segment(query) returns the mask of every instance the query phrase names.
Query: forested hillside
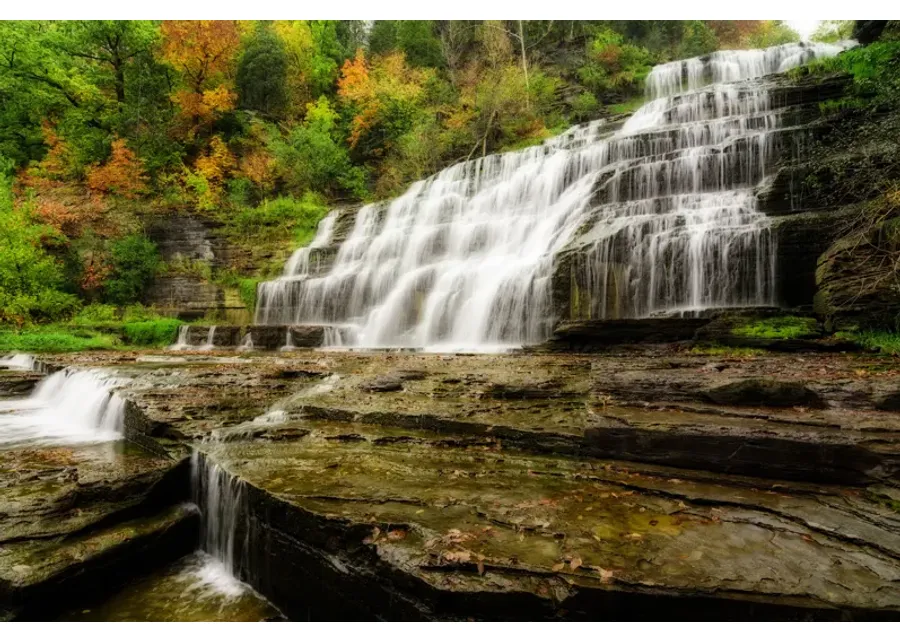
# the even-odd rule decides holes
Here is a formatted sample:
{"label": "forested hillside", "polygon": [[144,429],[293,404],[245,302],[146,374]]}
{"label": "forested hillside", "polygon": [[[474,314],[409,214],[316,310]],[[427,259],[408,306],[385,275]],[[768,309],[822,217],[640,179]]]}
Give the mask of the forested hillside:
{"label": "forested hillside", "polygon": [[[764,47],[799,39],[778,21],[165,21],[0,22],[0,322],[18,325],[69,319],[90,303],[126,306],[140,302],[155,275],[200,272],[206,278],[241,289],[250,302],[255,283],[246,264],[210,273],[208,266],[164,264],[146,233],[148,220],[165,212],[192,212],[215,221],[236,243],[252,249],[276,237],[295,246],[309,241],[321,216],[336,202],[381,199],[456,161],[535,143],[578,122],[632,111],[643,99],[643,79],[654,64],[728,48]],[[815,37],[824,41],[850,37],[853,22],[826,21]],[[82,314],[99,322],[110,321],[112,311],[95,305]],[[272,272],[281,262],[253,267],[253,272]]]}

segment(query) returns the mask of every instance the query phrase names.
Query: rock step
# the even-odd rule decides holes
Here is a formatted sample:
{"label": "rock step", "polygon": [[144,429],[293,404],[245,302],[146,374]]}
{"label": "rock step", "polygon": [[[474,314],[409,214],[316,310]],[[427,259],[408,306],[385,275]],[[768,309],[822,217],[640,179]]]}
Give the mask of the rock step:
{"label": "rock step", "polygon": [[133,519],[69,537],[5,544],[0,559],[0,602],[25,607],[16,618],[28,620],[54,612],[77,596],[85,597],[106,591],[131,577],[168,563],[195,549],[200,517],[194,508],[188,505],[177,505],[166,509],[157,514]]}
{"label": "rock step", "polygon": [[[565,321],[558,324],[548,342],[526,349],[531,352],[555,352],[584,353],[603,352],[617,347],[640,344],[660,344],[694,342],[737,348],[756,348],[781,352],[839,352],[859,349],[855,342],[828,337],[816,320],[810,317],[807,310],[772,308],[734,308],[697,311],[684,316],[663,316],[650,318],[597,320],[593,319]],[[804,335],[786,338],[757,336],[742,330],[756,322],[799,315],[809,323],[810,331]]]}
{"label": "rock step", "polygon": [[198,529],[196,511],[178,504],[188,498],[188,463],[152,454],[125,441],[85,445],[30,445],[0,450],[0,610],[9,609],[20,618],[42,618],[76,595],[90,595],[127,580],[133,575],[183,555],[195,547]]}
{"label": "rock step", "polygon": [[454,441],[418,429],[314,423],[301,435],[285,424],[289,439],[278,439],[279,427],[270,427],[271,439],[218,445],[213,460],[244,483],[250,529],[243,564],[247,580],[291,618],[420,620],[437,619],[543,620],[548,619],[645,619],[647,614],[666,619],[729,618],[853,619],[896,618],[900,606],[900,516],[876,494],[852,489],[771,483],[658,467],[524,454],[501,444]]}
{"label": "rock step", "polygon": [[212,346],[208,345],[212,325],[190,325],[187,337],[190,346],[184,350],[250,348],[248,337],[252,342],[252,350],[281,350],[288,347],[288,333],[290,333],[291,348],[317,348],[324,345],[327,326],[321,325],[254,325],[248,326],[216,325],[212,338]]}

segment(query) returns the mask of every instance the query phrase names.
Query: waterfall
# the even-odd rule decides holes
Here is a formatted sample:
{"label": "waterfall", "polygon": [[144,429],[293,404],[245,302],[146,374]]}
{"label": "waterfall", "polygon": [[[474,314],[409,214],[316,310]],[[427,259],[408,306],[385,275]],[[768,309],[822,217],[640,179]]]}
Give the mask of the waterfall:
{"label": "waterfall", "polygon": [[254,343],[252,337],[252,333],[248,332],[244,337],[238,347],[238,351],[249,351],[254,349]]}
{"label": "waterfall", "polygon": [[[555,321],[552,285],[555,260],[562,251],[574,251],[573,270],[590,318],[640,317],[717,307],[775,304],[775,240],[764,215],[757,210],[754,192],[778,157],[787,128],[782,125],[784,110],[770,104],[770,82],[758,77],[839,52],[845,45],[791,44],[764,50],[719,52],[706,57],[656,66],[647,80],[650,101],[612,135],[602,120],[573,128],[539,146],[457,164],[412,185],[406,193],[390,202],[366,205],[359,210],[329,269],[310,266],[311,249],[297,250],[281,278],[259,285],[257,324],[319,324],[350,329],[353,344],[363,347],[421,347],[488,350],[539,342],[547,338]],[[312,249],[335,243],[339,210],[322,220]]]}
{"label": "waterfall", "polygon": [[169,347],[169,350],[186,350],[191,347],[189,339],[190,325],[181,325],[179,328],[176,343]]}
{"label": "waterfall", "polygon": [[201,548],[210,558],[204,562],[201,577],[205,584],[211,586],[219,593],[228,596],[238,596],[248,589],[239,579],[246,566],[249,523],[243,482],[213,462],[204,454],[195,449],[192,453],[191,460],[192,491],[194,503],[201,509]]}
{"label": "waterfall", "polygon": [[19,371],[28,371],[37,370],[37,364],[35,359],[32,355],[24,354],[15,354],[1,357],[0,358],[0,369]]}
{"label": "waterfall", "polygon": [[29,398],[0,402],[0,447],[25,445],[57,445],[101,442],[119,439],[124,435],[124,420],[125,402],[113,389],[122,382],[99,370],[80,371],[64,369],[49,376],[38,384]]}
{"label": "waterfall", "polygon": [[212,350],[215,348],[214,339],[217,327],[214,325],[209,328],[207,338],[205,344],[201,348],[201,350]]}

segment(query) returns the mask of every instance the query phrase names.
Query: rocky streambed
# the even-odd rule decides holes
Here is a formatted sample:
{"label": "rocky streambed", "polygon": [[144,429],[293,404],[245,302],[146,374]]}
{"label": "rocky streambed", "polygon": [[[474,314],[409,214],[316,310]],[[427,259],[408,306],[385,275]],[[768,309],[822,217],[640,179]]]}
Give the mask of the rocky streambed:
{"label": "rocky streambed", "polygon": [[[705,355],[669,347],[650,346],[595,355],[552,354],[458,355],[300,351],[273,356],[243,353],[83,354],[45,360],[47,367],[98,368],[115,373],[125,405],[124,440],[99,444],[18,446],[0,451],[0,604],[7,618],[200,620],[317,619],[526,619],[896,618],[900,605],[900,488],[896,485],[900,448],[900,382],[897,360],[858,354]],[[202,545],[254,589],[213,591],[192,552]],[[3,395],[20,400],[36,379],[30,372],[3,372]],[[215,493],[191,493],[191,452],[207,478]]]}

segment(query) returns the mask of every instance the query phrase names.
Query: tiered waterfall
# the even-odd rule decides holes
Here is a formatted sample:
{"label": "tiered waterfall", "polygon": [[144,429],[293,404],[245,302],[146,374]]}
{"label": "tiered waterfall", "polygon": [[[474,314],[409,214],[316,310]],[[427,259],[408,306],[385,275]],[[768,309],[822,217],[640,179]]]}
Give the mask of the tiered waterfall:
{"label": "tiered waterfall", "polygon": [[[256,318],[258,324],[326,324],[334,341],[364,347],[406,346],[486,349],[539,342],[547,337],[555,320],[551,284],[554,262],[561,252],[578,248],[574,262],[588,293],[592,318],[640,317],[709,308],[774,304],[774,243],[764,215],[757,211],[753,189],[763,181],[784,144],[782,111],[770,100],[771,81],[761,77],[839,52],[844,45],[798,44],[753,51],[734,51],[656,66],[647,79],[648,102],[616,132],[601,120],[575,128],[538,146],[458,164],[414,185],[396,200],[361,207],[349,231],[336,238],[337,210],[323,220],[312,246],[295,252],[280,278],[260,285]],[[333,263],[323,271],[314,259],[318,250],[337,245]]]}

